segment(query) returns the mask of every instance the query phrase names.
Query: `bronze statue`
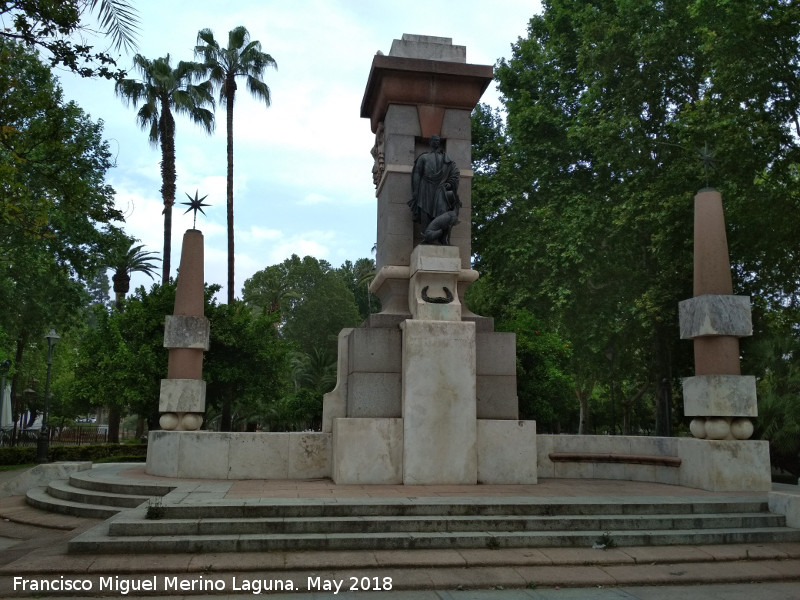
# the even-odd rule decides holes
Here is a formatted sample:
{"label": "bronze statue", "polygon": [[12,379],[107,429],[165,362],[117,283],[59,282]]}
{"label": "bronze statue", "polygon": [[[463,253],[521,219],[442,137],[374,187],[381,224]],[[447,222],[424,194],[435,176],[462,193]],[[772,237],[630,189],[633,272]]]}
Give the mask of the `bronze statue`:
{"label": "bronze statue", "polygon": [[457,192],[460,176],[459,169],[453,160],[440,149],[441,139],[437,134],[430,138],[430,151],[420,155],[415,161],[412,173],[412,198],[408,203],[411,209],[413,220],[421,224],[422,233],[425,243],[437,242],[443,245],[449,245],[451,228],[457,223],[458,212],[461,205]]}

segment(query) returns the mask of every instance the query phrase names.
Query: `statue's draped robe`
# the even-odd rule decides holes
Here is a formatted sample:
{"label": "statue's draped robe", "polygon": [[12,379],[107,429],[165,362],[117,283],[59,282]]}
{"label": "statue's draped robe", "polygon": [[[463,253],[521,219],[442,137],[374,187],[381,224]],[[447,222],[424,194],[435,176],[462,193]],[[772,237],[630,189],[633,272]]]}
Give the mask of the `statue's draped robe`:
{"label": "statue's draped robe", "polygon": [[446,184],[450,183],[450,188],[453,192],[457,192],[460,174],[455,162],[446,154],[438,151],[432,151],[420,155],[415,161],[412,173],[412,200],[409,204],[415,221],[420,222],[425,230],[430,221],[442,214],[454,208],[448,204],[446,193]]}

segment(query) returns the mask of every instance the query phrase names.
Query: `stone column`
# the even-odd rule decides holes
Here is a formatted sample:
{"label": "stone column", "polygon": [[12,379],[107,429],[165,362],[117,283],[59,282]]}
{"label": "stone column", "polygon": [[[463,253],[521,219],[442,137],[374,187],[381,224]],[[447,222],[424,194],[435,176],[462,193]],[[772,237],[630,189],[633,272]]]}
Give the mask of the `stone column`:
{"label": "stone column", "polygon": [[403,442],[403,483],[408,484],[476,484],[478,475],[476,393],[476,341],[475,322],[461,322],[461,306],[453,290],[460,267],[459,248],[452,246],[418,245],[411,254],[411,282],[408,300],[412,318],[402,323],[402,394]]}
{"label": "stone column", "polygon": [[733,295],[732,283],[721,195],[716,190],[706,189],[695,195],[694,248],[694,297],[679,304],[681,339],[692,339],[694,344],[695,375],[683,381],[684,415],[694,417],[689,428],[696,438],[714,440],[749,439],[754,429],[749,418],[757,416],[755,377],[740,375],[738,338],[752,335],[750,297]]}
{"label": "stone column", "polygon": [[492,79],[492,66],[467,64],[465,47],[453,45],[450,38],[404,34],[401,40],[394,40],[389,55],[378,54],[374,57],[361,108],[361,117],[369,118],[376,140],[372,153],[375,159],[373,174],[378,202],[376,277],[370,288],[381,300],[383,310],[380,315],[373,315],[372,321],[381,326],[396,326],[409,315],[407,306],[411,253],[420,240],[419,226],[412,222],[407,203],[411,196],[411,172],[416,156],[427,150],[430,136],[440,135],[444,150],[460,168],[459,196],[462,204],[459,220],[451,235],[451,243],[460,249],[461,266],[454,291],[461,297],[468,286],[478,276],[470,267],[471,247],[470,232],[471,210],[471,112]]}
{"label": "stone column", "polygon": [[[379,53],[374,57],[361,108],[361,116],[369,119],[374,136],[372,176],[377,196],[377,274],[369,289],[381,299],[382,312],[371,315],[362,327],[340,333],[336,388],[323,398],[323,431],[333,432],[333,478],[338,483],[472,484],[477,483],[536,483],[535,423],[518,421],[514,333],[494,333],[492,319],[471,314],[463,303],[464,291],[479,275],[471,267],[471,112],[492,79],[492,66],[467,64],[465,47],[453,45],[450,38],[406,34],[394,41],[388,55]],[[449,238],[452,245],[425,244],[408,205],[412,195],[412,172],[416,157],[429,150],[431,136],[439,135],[442,150],[455,162],[461,174],[457,192],[462,206]]]}
{"label": "stone column", "polygon": [[202,232],[190,228],[184,235],[173,316],[166,315],[164,345],[169,351],[167,378],[161,380],[159,409],[161,413],[160,424],[163,430],[193,431],[200,428],[205,410],[206,383],[202,378],[203,351],[209,348],[210,327],[208,319],[204,315],[204,245]]}

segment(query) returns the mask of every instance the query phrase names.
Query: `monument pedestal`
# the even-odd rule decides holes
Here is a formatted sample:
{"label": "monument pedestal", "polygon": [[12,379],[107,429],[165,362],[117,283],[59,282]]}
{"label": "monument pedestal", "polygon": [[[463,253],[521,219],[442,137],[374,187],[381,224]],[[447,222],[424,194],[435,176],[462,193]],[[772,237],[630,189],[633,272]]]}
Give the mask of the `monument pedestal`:
{"label": "monument pedestal", "polygon": [[403,336],[403,366],[402,395],[404,443],[403,456],[403,483],[408,484],[477,484],[477,436],[475,350],[475,324],[466,322],[407,320],[402,326]]}
{"label": "monument pedestal", "polygon": [[411,253],[406,286],[406,311],[410,316],[392,328],[361,328],[345,331],[340,337],[340,356],[337,388],[325,397],[323,429],[330,427],[333,433],[332,478],[338,484],[387,484],[432,485],[463,484],[537,484],[536,422],[517,420],[514,334],[481,331],[477,322],[464,319],[464,310],[456,291],[462,269],[459,248],[451,246],[417,245]]}
{"label": "monument pedestal", "polygon": [[682,459],[680,485],[717,492],[738,491],[768,491],[772,488],[768,441],[754,440],[720,440],[680,438],[677,455]]}

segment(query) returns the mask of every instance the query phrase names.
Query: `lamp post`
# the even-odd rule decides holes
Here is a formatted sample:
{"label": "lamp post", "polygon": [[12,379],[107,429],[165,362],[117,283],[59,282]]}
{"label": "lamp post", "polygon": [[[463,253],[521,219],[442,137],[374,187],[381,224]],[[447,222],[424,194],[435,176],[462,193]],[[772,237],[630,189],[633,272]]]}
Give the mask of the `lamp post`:
{"label": "lamp post", "polygon": [[47,427],[47,420],[49,405],[49,396],[50,378],[54,346],[60,338],[52,326],[49,332],[45,336],[48,342],[48,352],[44,408],[40,433],[37,442],[37,454],[36,463],[47,463],[49,450],[49,431]]}
{"label": "lamp post", "polygon": [[[14,420],[10,404],[10,396],[9,399],[9,406],[7,410],[5,407],[6,377],[10,369],[12,363],[9,359],[0,362],[0,410],[4,411],[8,410],[12,423]],[[8,426],[8,423],[1,423],[4,415],[0,416],[0,424],[4,426]]]}

